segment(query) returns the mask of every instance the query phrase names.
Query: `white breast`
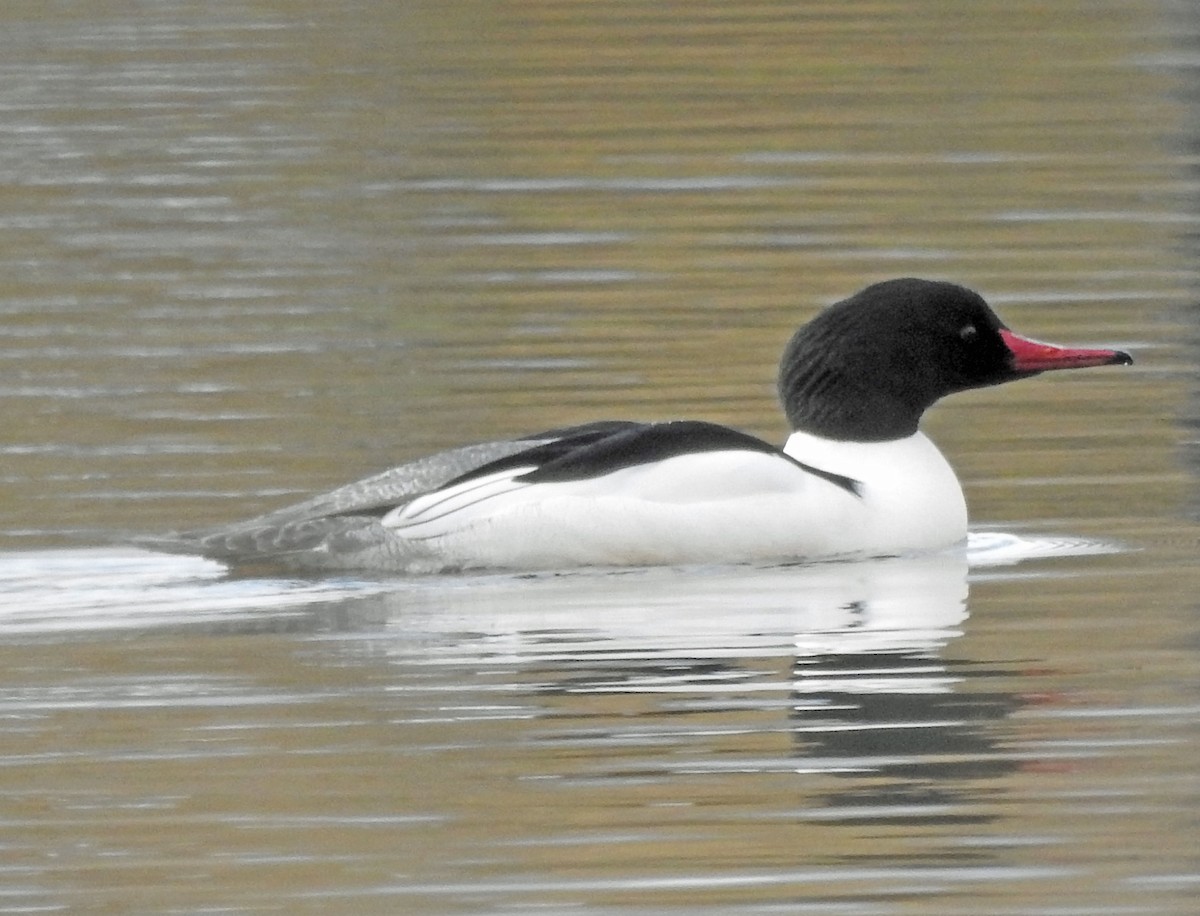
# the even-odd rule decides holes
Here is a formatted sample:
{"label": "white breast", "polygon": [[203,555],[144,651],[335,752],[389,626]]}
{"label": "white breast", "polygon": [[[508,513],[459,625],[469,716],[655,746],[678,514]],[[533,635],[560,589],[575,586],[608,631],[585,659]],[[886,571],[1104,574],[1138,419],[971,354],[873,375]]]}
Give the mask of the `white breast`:
{"label": "white breast", "polygon": [[876,443],[838,442],[795,431],[788,439],[783,451],[797,460],[851,477],[860,482],[864,511],[859,537],[867,551],[873,553],[899,553],[940,548],[963,542],[967,533],[967,509],[961,486],[953,469],[929,438],[919,432],[903,439]]}

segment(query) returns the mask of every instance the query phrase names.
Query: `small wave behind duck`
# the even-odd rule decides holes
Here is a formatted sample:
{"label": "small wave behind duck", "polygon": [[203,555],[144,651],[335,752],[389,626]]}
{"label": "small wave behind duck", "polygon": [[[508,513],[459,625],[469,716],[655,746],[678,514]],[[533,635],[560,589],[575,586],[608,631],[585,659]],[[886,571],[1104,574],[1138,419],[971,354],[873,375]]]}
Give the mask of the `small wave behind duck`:
{"label": "small wave behind duck", "polygon": [[198,557],[170,555],[130,548],[97,548],[93,549],[28,551],[0,555],[0,636],[72,634],[189,625],[207,625],[267,618],[278,619],[297,615],[313,605],[365,593],[370,583],[340,578],[316,579],[252,578],[230,577],[224,564]]}

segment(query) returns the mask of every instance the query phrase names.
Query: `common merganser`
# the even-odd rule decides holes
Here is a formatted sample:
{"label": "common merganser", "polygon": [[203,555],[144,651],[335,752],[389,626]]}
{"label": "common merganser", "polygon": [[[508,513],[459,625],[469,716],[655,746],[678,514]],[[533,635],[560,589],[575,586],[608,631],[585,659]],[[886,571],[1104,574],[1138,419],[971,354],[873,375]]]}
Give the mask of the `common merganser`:
{"label": "common merganser", "polygon": [[1025,339],[1010,331],[978,294],[953,283],[906,278],[877,283],[824,310],[796,332],[783,353],[778,389],[792,432],[782,449],[736,429],[701,421],[599,422],[455,449],[418,460],[307,501],[228,527],[178,535],[157,544],[239,564],[273,562],[300,568],[370,569],[422,573],[476,569],[539,570],[591,566],[721,564],[875,557],[943,549],[962,542],[967,534],[967,511],[961,486],[948,462],[918,427],[923,412],[945,395],[1063,369],[1132,363],[1130,355],[1119,350],[1066,348]]}

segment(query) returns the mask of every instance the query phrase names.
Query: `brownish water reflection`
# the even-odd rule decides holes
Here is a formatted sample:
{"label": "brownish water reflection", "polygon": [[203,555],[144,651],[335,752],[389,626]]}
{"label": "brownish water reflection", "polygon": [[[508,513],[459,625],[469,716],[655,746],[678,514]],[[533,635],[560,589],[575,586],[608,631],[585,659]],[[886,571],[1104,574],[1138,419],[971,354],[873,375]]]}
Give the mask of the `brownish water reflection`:
{"label": "brownish water reflection", "polygon": [[[103,3],[6,5],[1,13],[0,407],[4,409],[0,642],[2,909],[492,912],[499,908],[884,912],[1188,912],[1196,880],[1194,529],[1182,516],[1194,486],[1177,459],[1194,357],[1184,350],[1194,214],[1180,90],[1190,80],[1189,11],[1147,3],[622,4]],[[969,600],[923,629],[913,618],[872,629],[868,610],[915,592],[892,583],[864,593],[859,572],[711,579],[694,573],[585,586],[578,580],[411,593],[395,582],[236,580],[93,548],[117,535],[235,519],[440,446],[603,417],[706,417],[779,438],[772,369],[790,330],[819,306],[874,279],[905,274],[947,277],[982,289],[1012,324],[1038,337],[1130,347],[1134,371],[1040,380],[951,400],[928,423],[966,481],[976,527],[1094,539],[1130,549],[975,570]]]}
{"label": "brownish water reflection", "polygon": [[[801,901],[858,912],[892,908],[961,913],[962,895],[997,913],[1061,901],[1097,911],[1187,912],[1194,875],[1190,838],[1191,740],[1195,722],[1194,647],[1170,645],[1194,630],[1190,618],[1158,612],[1154,634],[1128,612],[1181,606],[1196,584],[1169,580],[1140,554],[1086,555],[1087,545],[998,538],[999,550],[975,539],[968,619],[967,572],[959,556],[764,570],[696,570],[386,583],[221,580],[202,562],[129,555],[26,555],[57,573],[63,592],[3,579],[29,612],[39,597],[43,614],[6,615],[0,652],[0,712],[8,721],[3,768],[9,898],[23,905],[116,908],[458,912],[567,906],[764,912]],[[84,608],[74,582],[128,596]],[[1055,559],[1003,565],[1040,548]]]}

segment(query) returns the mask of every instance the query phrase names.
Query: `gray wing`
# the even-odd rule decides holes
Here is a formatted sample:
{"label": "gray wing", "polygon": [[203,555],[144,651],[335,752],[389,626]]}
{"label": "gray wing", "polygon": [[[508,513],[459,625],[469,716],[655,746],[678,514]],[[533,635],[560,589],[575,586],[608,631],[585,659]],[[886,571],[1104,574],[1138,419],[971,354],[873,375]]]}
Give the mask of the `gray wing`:
{"label": "gray wing", "polygon": [[139,545],[166,552],[197,554],[237,564],[275,563],[298,568],[351,568],[399,570],[420,565],[425,556],[400,556],[398,552],[414,550],[398,544],[379,523],[382,516],[413,499],[492,462],[577,434],[582,430],[606,430],[638,425],[613,422],[544,432],[526,438],[478,443],[424,457],[287,507],[231,525],[140,539]]}

